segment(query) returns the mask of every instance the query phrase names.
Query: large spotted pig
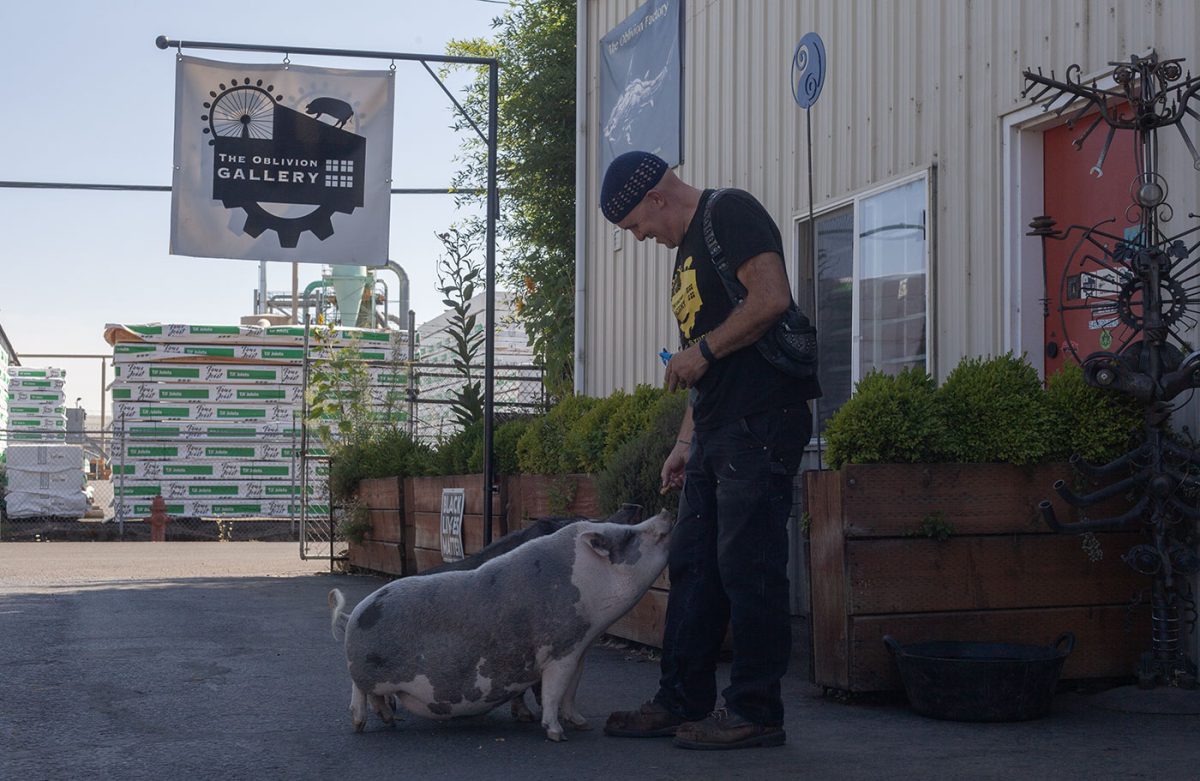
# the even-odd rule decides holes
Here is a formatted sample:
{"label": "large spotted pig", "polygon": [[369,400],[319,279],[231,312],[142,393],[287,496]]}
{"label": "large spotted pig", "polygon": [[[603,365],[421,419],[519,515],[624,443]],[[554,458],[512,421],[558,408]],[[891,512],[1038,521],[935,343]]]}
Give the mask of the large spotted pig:
{"label": "large spotted pig", "polygon": [[[564,527],[573,523],[598,520],[580,517],[550,517],[538,519],[526,527],[509,533],[475,553],[460,560],[447,562],[428,569],[415,576],[423,576],[448,571],[476,569],[486,562],[498,557],[534,539],[552,534]],[[642,520],[642,506],[628,503],[622,505],[616,512],[603,520],[603,522],[630,525]],[[524,696],[518,695],[511,700],[511,711],[516,720],[524,722],[534,721],[535,717],[526,704]],[[533,685],[532,690],[537,703],[541,702],[541,683]]]}
{"label": "large spotted pig", "polygon": [[365,728],[368,702],[386,723],[393,719],[389,694],[414,714],[438,720],[484,713],[518,696],[536,682],[542,683],[542,725],[551,741],[564,739],[560,717],[576,728],[588,727],[574,703],[584,653],[594,640],[638,601],[666,566],[672,515],[664,512],[635,526],[585,522],[573,523],[548,536],[539,537],[474,569],[392,581],[361,601],[348,617],[343,612],[345,599],[336,588],[330,594],[334,631],[345,621],[345,646],[352,685],[351,716],[356,731]]}

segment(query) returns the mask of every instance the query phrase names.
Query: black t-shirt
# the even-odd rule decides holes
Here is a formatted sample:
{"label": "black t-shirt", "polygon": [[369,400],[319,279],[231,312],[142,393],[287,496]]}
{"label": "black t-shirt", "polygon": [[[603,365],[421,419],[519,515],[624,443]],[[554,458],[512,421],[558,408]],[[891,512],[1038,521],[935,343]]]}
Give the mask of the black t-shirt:
{"label": "black t-shirt", "polygon": [[[697,430],[710,429],[756,412],[800,403],[820,395],[816,381],[796,379],[781,372],[765,360],[753,344],[715,361],[696,385],[693,400],[693,421]],[[733,305],[713,263],[703,237],[702,226],[705,206],[713,191],[706,189],[677,253],[672,279],[671,305],[679,326],[681,347],[686,348],[722,323],[733,309]],[[773,252],[784,258],[780,230],[761,204],[750,193],[728,188],[715,203],[711,213],[712,227],[730,268],[735,271],[743,262],[762,253]]]}

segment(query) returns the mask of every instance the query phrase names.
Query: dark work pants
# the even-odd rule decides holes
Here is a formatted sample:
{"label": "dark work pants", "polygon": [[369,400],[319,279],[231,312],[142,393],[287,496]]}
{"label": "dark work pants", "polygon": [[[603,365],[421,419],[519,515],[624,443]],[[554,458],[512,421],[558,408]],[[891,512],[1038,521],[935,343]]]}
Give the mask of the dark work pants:
{"label": "dark work pants", "polygon": [[716,663],[728,624],[732,626],[733,656],[730,686],[722,692],[726,708],[747,720],[773,726],[782,725],[783,712],[779,683],[787,668],[791,646],[789,599],[787,521],[791,510],[793,478],[811,434],[811,414],[806,403],[753,414],[720,427],[693,435],[677,522],[672,535],[669,563],[670,590],[664,635],[660,687],[655,699],[674,713],[689,720],[702,719],[716,703]]}

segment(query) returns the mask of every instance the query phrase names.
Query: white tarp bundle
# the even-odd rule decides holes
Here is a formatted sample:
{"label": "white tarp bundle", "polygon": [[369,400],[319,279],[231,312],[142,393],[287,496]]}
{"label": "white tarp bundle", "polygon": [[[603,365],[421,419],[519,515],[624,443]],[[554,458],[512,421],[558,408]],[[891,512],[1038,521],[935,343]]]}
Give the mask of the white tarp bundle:
{"label": "white tarp bundle", "polygon": [[87,498],[82,490],[77,490],[68,495],[57,495],[11,491],[5,495],[6,513],[11,518],[18,519],[54,516],[81,519],[87,510]]}
{"label": "white tarp bundle", "polygon": [[10,470],[35,473],[71,470],[82,472],[84,463],[83,449],[81,445],[60,444],[39,444],[35,445],[13,445],[10,449],[8,458]]}
{"label": "white tarp bundle", "polygon": [[13,444],[8,447],[7,459],[8,487],[5,499],[7,514],[13,518],[52,516],[82,517],[87,508],[87,499],[83,490],[86,480],[83,468],[83,451],[80,445],[54,444]]}

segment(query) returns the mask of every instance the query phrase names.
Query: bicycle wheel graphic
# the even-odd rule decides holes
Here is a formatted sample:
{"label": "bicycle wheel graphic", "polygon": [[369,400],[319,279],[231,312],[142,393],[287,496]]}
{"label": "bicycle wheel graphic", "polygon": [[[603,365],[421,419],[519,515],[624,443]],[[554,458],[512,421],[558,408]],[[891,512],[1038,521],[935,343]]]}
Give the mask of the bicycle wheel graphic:
{"label": "bicycle wheel graphic", "polygon": [[207,117],[210,131],[214,136],[264,140],[273,138],[273,123],[274,105],[279,98],[260,86],[246,84],[227,88],[221,85],[222,91],[215,96],[211,104],[204,104],[210,111]]}

